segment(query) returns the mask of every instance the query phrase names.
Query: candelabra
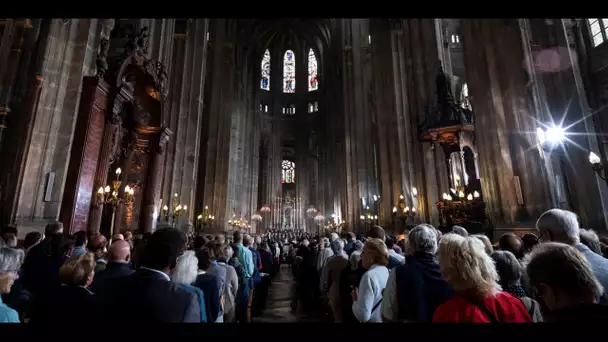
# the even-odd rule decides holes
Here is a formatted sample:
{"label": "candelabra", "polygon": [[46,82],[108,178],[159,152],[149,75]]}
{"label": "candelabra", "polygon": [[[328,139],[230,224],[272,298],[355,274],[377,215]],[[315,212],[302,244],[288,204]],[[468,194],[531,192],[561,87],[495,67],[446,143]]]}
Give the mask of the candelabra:
{"label": "candelabra", "polygon": [[116,211],[119,205],[124,204],[129,204],[133,202],[135,192],[133,187],[126,185],[122,197],[119,196],[119,192],[122,181],[119,179],[122,172],[120,168],[117,168],[115,172],[116,178],[112,181],[112,185],[107,185],[98,189],[97,194],[99,200],[98,203],[101,206],[108,204],[112,207],[112,213],[110,227],[110,237],[113,237],[115,221]]}
{"label": "candelabra", "polygon": [[[162,209],[163,211],[163,216],[167,222],[171,227],[176,228],[180,217],[188,215],[187,214],[188,205],[181,206],[178,193],[175,193],[173,197],[172,204],[172,210],[170,213],[168,205],[164,205]],[[160,215],[159,218],[160,221]]]}
{"label": "candelabra", "polygon": [[215,219],[214,215],[209,214],[208,210],[208,206],[205,206],[204,209],[203,213],[198,215],[196,223],[196,233],[204,232],[208,229],[206,228],[211,228],[212,225]]}
{"label": "candelabra", "polygon": [[365,231],[369,230],[370,227],[375,224],[378,224],[378,215],[371,211],[369,206],[366,206],[365,209],[366,210],[364,214],[360,215],[360,219],[365,229]]}

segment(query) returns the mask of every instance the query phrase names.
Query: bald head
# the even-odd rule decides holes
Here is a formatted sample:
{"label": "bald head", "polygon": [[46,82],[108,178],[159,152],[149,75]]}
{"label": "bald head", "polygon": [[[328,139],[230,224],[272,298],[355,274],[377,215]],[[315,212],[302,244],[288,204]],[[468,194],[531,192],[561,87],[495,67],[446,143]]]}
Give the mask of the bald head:
{"label": "bald head", "polygon": [[115,234],[113,237],[114,242],[115,241],[120,240],[124,240],[124,238],[123,234],[117,233],[119,234]]}
{"label": "bald head", "polygon": [[116,240],[110,247],[108,253],[108,262],[128,262],[130,259],[130,245],[127,241],[123,240]]}

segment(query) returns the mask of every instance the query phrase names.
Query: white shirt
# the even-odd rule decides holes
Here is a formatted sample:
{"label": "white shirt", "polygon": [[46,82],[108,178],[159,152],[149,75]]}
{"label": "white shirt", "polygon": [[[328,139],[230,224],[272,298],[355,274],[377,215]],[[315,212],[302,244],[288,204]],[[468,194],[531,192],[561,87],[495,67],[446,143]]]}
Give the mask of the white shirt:
{"label": "white shirt", "polygon": [[383,298],[382,292],[386,286],[389,276],[389,271],[385,266],[373,265],[363,276],[359,284],[357,296],[357,300],[353,302],[352,309],[354,314],[358,321],[362,323],[369,322],[382,322],[381,311],[380,305],[377,306],[375,310],[371,311]]}
{"label": "white shirt", "polygon": [[394,249],[390,248],[388,251],[389,256],[392,256],[397,259],[400,263],[404,263],[405,261],[405,257],[396,252]]}
{"label": "white shirt", "polygon": [[381,305],[381,315],[386,318],[390,321],[397,321],[398,319],[397,289],[396,284],[396,272],[392,271],[389,276],[383,296],[383,301]]}

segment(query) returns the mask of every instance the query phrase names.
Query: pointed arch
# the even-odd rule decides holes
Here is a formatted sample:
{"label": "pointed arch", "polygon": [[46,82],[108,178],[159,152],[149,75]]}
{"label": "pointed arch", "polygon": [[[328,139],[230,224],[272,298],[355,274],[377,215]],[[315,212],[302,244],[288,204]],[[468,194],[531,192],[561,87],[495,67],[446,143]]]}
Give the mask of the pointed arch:
{"label": "pointed arch", "polygon": [[309,50],[308,59],[308,92],[317,90],[319,86],[318,81],[318,65],[317,61],[316,56],[312,48]]}
{"label": "pointed arch", "polygon": [[283,93],[295,93],[295,53],[291,50],[287,50],[284,55],[283,68]]}
{"label": "pointed arch", "polygon": [[269,91],[270,89],[270,74],[271,60],[270,53],[268,49],[267,48],[262,58],[261,67],[261,89],[264,90]]}

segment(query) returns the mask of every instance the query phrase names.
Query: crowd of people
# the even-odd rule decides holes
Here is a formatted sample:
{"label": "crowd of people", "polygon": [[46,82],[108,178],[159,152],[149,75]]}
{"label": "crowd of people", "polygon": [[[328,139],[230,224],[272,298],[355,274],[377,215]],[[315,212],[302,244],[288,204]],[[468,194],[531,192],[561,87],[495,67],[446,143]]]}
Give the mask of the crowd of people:
{"label": "crowd of people", "polygon": [[544,213],[536,223],[537,234],[528,233],[520,237],[512,233],[504,234],[495,245],[484,235],[470,235],[463,227],[455,226],[446,234],[428,224],[418,225],[401,238],[386,235],[382,227],[374,226],[363,237],[348,233],[341,237],[334,233],[327,237],[317,237],[312,240],[304,239],[296,246],[294,271],[297,287],[294,309],[309,315],[321,315],[326,321],[341,322],[460,322],[471,323],[582,322],[608,321],[608,241],[591,230],[580,229],[577,215],[567,210],[553,209]]}
{"label": "crowd of people", "polygon": [[152,234],[134,235],[127,231],[113,236],[111,242],[100,233],[89,237],[83,230],[67,237],[60,222],[48,224],[43,234],[31,232],[20,242],[15,226],[3,227],[0,245],[0,322],[58,322],[69,314],[73,322],[82,323],[98,320],[122,322],[247,323],[265,310],[269,288],[282,263],[289,263],[295,282],[292,310],[334,322],[471,322],[506,323],[547,322],[591,322],[608,320],[608,260],[606,256],[608,241],[591,230],[581,229],[576,214],[565,210],[553,209],[544,213],[536,223],[537,234],[504,234],[495,245],[484,235],[470,235],[463,227],[455,226],[446,234],[428,224],[420,224],[401,237],[387,236],[381,226],[373,226],[363,235],[329,233],[325,236],[313,235],[304,231],[268,231],[257,237],[238,231],[228,238],[223,235],[188,237],[178,229],[163,227]]}
{"label": "crowd of people", "polygon": [[[21,243],[16,238],[17,232],[14,226],[3,227],[0,243],[0,322],[59,322],[69,315],[73,322],[110,321],[196,323],[251,322],[252,317],[263,312],[271,280],[278,272],[281,259],[279,243],[237,232],[228,240],[224,235],[188,237],[180,229],[168,228],[160,229],[152,234],[134,235],[128,231],[113,236],[111,242],[101,233],[88,237],[86,232],[80,231],[71,236],[64,235],[61,222],[54,222],[46,226],[44,235],[30,232]],[[75,312],[87,313],[82,315],[72,315]]]}

